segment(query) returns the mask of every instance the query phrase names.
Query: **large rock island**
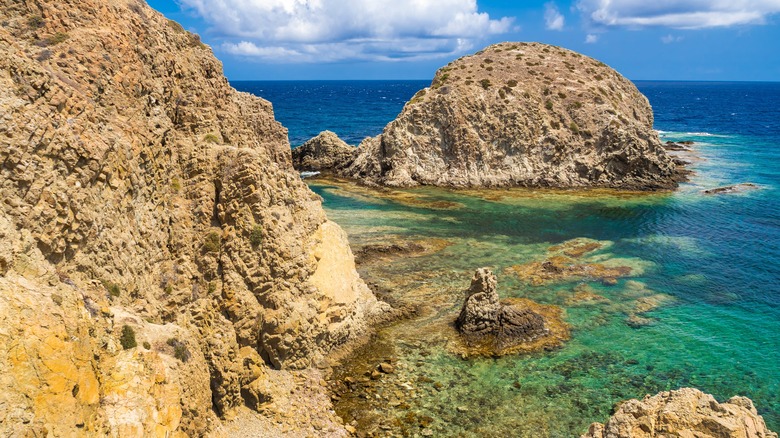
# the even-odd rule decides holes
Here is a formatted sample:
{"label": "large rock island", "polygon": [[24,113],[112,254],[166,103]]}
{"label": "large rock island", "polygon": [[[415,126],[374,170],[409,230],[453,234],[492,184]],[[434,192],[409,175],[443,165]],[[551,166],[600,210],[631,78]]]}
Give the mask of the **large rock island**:
{"label": "large rock island", "polygon": [[331,165],[333,173],[372,184],[395,186],[431,185],[457,187],[484,187],[517,186],[575,188],[603,187],[634,190],[673,189],[681,178],[653,128],[653,113],[648,101],[629,80],[599,61],[560,47],[536,43],[500,43],[452,62],[438,71],[430,87],[420,91],[408,102],[399,116],[385,127],[381,135],[366,139],[346,161]]}

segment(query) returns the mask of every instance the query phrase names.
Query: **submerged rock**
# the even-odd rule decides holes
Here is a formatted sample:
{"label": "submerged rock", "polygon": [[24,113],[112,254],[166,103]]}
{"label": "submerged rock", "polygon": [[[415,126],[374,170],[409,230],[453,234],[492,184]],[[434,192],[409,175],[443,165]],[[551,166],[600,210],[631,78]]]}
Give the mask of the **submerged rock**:
{"label": "submerged rock", "polygon": [[[480,268],[476,272],[466,293],[466,298],[455,325],[468,346],[468,355],[490,355],[499,356],[526,349],[521,347],[524,343],[529,345],[546,337],[556,345],[559,341],[560,330],[551,330],[545,317],[534,309],[537,305],[529,300],[522,300],[500,302],[496,289],[497,282],[496,277],[488,268]],[[542,342],[539,346],[549,346],[549,342]]]}
{"label": "submerged rock", "polygon": [[428,185],[462,187],[524,186],[574,188],[601,187],[636,190],[673,189],[681,177],[653,128],[653,113],[648,101],[631,82],[603,63],[563,48],[537,43],[500,43],[452,62],[437,72],[431,86],[418,92],[394,121],[387,125],[381,135],[362,141],[350,166],[339,170],[339,174],[371,184],[394,186]]}
{"label": "submerged rock", "polygon": [[593,423],[587,432],[580,438],[606,438],[616,437],[648,438],[661,436],[666,437],[759,438],[777,438],[777,434],[769,430],[749,398],[736,396],[723,403],[718,403],[713,396],[692,388],[683,388],[678,390],[662,392],[654,396],[647,395],[642,401],[634,399],[622,403],[612,417],[605,424]]}
{"label": "submerged rock", "polygon": [[738,193],[743,192],[749,190],[754,190],[759,188],[759,186],[753,183],[740,183],[732,185],[719,187],[711,189],[703,190],[703,193],[708,195],[717,194],[725,194]]}

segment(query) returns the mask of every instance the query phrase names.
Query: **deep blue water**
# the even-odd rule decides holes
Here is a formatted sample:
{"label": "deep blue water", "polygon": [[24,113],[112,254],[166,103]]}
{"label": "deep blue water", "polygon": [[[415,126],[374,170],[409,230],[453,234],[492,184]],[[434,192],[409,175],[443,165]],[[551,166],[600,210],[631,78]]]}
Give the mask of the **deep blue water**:
{"label": "deep blue water", "polygon": [[[691,166],[696,174],[675,193],[630,197],[511,191],[498,196],[423,188],[405,191],[406,198],[381,196],[365,190],[312,182],[311,188],[323,197],[327,215],[345,228],[353,245],[393,238],[444,239],[451,246],[427,257],[403,259],[369,272],[402,295],[437,304],[435,316],[410,321],[387,332],[396,349],[399,370],[393,378],[416,383],[422,375],[445,385],[429,394],[420,384],[419,397],[408,401],[413,412],[436,419],[431,427],[439,436],[486,436],[504,431],[515,436],[579,436],[591,421],[603,421],[616,401],[683,386],[695,386],[724,400],[738,393],[752,398],[772,429],[780,429],[780,143],[780,83],[637,82],[654,107],[655,126],[663,140],[692,140],[697,158]],[[564,308],[574,336],[562,349],[538,356],[466,361],[454,358],[429,330],[433,323],[456,315],[463,288],[477,266],[492,266],[499,274],[500,294],[522,296]],[[325,129],[334,131],[351,144],[379,133],[426,81],[371,81],[367,82],[238,82],[233,85],[271,100],[278,119],[289,129],[291,145],[298,145]],[[582,280],[533,287],[508,274],[506,268],[545,257],[549,246],[577,238],[593,239],[605,244],[591,260],[633,267],[633,275],[612,285],[584,281],[594,292],[610,300],[608,304],[572,303],[572,291]],[[625,324],[638,300],[661,295],[673,299],[645,315],[655,322],[639,329]],[[730,195],[708,196],[703,189],[744,182],[759,184],[760,189]],[[359,406],[381,418],[402,418],[409,413],[390,410],[385,399]],[[447,201],[457,208],[425,208],[426,201]],[[482,413],[484,422],[457,412],[455,406]]]}
{"label": "deep blue water", "polygon": [[298,146],[326,129],[332,131],[349,144],[358,145],[365,137],[378,135],[387,123],[396,117],[405,103],[420,89],[430,84],[430,81],[242,81],[230,82],[236,89],[260,96],[273,103],[276,118],[289,130],[289,139],[292,146]]}

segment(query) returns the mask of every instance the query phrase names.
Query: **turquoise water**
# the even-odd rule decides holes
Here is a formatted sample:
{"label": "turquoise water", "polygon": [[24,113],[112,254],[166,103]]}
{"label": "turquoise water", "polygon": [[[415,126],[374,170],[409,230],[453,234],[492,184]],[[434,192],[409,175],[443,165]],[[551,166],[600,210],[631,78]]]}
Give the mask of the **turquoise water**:
{"label": "turquoise water", "polygon": [[[413,257],[405,256],[361,266],[361,274],[396,300],[421,306],[420,315],[382,330],[376,344],[337,375],[353,374],[382,360],[395,360],[396,372],[360,386],[362,390],[344,393],[336,408],[347,421],[356,420],[360,429],[376,435],[495,436],[562,437],[579,436],[592,421],[605,421],[616,402],[683,386],[694,386],[723,400],[737,394],[752,398],[772,430],[780,430],[780,209],[777,202],[780,183],[780,84],[644,83],[637,84],[653,103],[662,140],[694,140],[694,176],[675,193],[642,195],[518,190],[459,192],[426,188],[381,193],[330,181],[310,181],[311,188],[323,197],[328,216],[346,229],[354,246],[393,241],[438,241],[443,249]],[[489,265],[497,274],[502,297],[524,297],[563,308],[572,338],[557,350],[519,356],[465,360],[450,351],[454,334],[448,325],[457,315],[463,295],[475,268]],[[631,274],[612,284],[596,278],[574,278],[533,285],[506,268],[546,259],[550,246],[581,238],[598,241],[601,247],[578,261],[631,268]],[[704,195],[702,189],[743,182],[757,183],[760,189],[725,195]],[[586,290],[598,299],[577,300],[576,291]],[[628,324],[631,315],[643,317],[642,324]],[[360,133],[360,121],[352,121],[352,129]]]}

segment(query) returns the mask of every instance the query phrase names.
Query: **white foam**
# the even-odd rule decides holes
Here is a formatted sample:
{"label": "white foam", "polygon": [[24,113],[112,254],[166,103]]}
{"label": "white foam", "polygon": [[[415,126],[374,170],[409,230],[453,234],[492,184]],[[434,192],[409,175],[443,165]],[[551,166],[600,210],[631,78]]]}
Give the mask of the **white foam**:
{"label": "white foam", "polygon": [[300,172],[300,175],[302,179],[306,179],[304,178],[315,176],[320,174],[322,172],[316,171],[303,171],[305,172]]}

